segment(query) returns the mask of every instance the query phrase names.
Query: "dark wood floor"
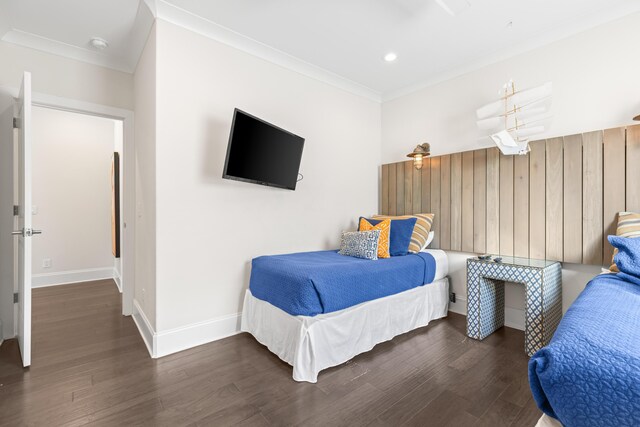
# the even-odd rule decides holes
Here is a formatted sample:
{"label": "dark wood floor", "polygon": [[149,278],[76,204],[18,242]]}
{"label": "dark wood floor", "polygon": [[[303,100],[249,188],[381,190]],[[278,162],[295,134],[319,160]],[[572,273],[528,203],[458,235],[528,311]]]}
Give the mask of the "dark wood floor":
{"label": "dark wood floor", "polygon": [[260,345],[249,334],[242,334],[156,360],[150,358],[132,320],[120,315],[120,296],[111,280],[35,289],[33,299],[33,363],[31,368],[22,370],[16,341],[8,340],[0,348],[0,425],[199,425],[339,425],[502,426],[534,426],[540,414],[532,400],[528,386],[523,332],[504,328],[482,342],[465,338],[465,317],[453,314],[447,318],[383,344],[345,364],[320,373],[318,384],[296,383],[291,379],[292,369]]}

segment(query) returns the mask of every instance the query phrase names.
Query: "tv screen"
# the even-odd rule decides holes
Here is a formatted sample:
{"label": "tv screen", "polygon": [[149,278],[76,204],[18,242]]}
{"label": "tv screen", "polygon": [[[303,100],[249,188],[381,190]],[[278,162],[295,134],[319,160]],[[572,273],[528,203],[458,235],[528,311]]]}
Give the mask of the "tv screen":
{"label": "tv screen", "polygon": [[294,190],[296,186],[304,142],[304,138],[268,123],[236,108],[231,129],[224,169],[223,178]]}

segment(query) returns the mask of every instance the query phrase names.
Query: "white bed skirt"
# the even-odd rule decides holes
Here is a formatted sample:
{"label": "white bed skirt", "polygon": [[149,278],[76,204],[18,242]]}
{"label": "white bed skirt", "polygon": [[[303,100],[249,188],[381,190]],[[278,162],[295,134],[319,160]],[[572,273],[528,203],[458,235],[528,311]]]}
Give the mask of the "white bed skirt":
{"label": "white bed skirt", "polygon": [[252,334],[258,341],[283,360],[293,366],[293,380],[316,383],[318,373],[324,369],[344,363],[359,354],[370,350],[377,344],[391,339],[396,336],[427,325],[432,320],[447,316],[449,280],[445,277],[432,283],[397,294],[367,302],[339,311],[310,317],[306,316],[293,316],[262,300],[257,299],[247,290],[245,295],[241,330]]}

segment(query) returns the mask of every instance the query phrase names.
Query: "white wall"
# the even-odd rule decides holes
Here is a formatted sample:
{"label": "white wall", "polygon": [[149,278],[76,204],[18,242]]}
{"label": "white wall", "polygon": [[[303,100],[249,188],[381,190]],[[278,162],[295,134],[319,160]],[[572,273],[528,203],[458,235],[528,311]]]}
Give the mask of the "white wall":
{"label": "white wall", "polygon": [[[241,309],[244,292],[248,285],[251,259],[260,255],[337,248],[341,230],[355,228],[358,216],[376,211],[378,195],[377,187],[380,158],[380,104],[273,64],[163,21],[157,21],[157,133],[156,137],[157,223],[157,329],[160,333],[235,316]],[[306,138],[301,167],[304,178],[295,192],[221,179],[234,106],[240,108]]]}
{"label": "white wall", "polygon": [[136,212],[135,241],[135,284],[134,299],[148,321],[151,328],[155,328],[156,320],[156,185],[156,31],[155,24],[151,31],[140,59],[134,76],[135,84],[135,137],[136,162],[135,166]]}
{"label": "white wall", "polygon": [[382,164],[406,160],[405,155],[418,143],[430,141],[433,155],[472,150],[490,145],[488,140],[478,141],[483,134],[476,128],[475,109],[497,98],[497,90],[512,77],[521,89],[552,81],[554,85],[553,102],[554,117],[548,132],[540,137],[557,136],[616,127],[632,123],[632,117],[640,113],[640,56],[637,51],[640,37],[640,12],[552,44],[472,72],[385,103],[382,107]]}
{"label": "white wall", "polygon": [[[475,109],[495,99],[500,86],[512,77],[520,87],[535,86],[551,80],[554,84],[553,105],[554,117],[549,131],[540,137],[559,136],[632,124],[632,117],[640,113],[640,57],[637,53],[637,42],[640,38],[640,14],[634,14],[566,39],[382,104],[382,163],[406,160],[405,155],[418,143],[430,141],[433,155],[437,155],[477,149],[491,144],[477,141],[481,135],[475,125]],[[567,309],[591,278],[600,272],[600,267],[571,264],[563,264],[563,309]],[[521,285],[509,284],[506,293],[507,319],[513,327],[523,325],[524,293]],[[451,289],[461,297],[466,298],[466,259],[470,254],[449,252],[451,263]],[[451,308],[459,312],[466,312],[466,301],[462,299]]]}
{"label": "white wall", "polygon": [[[33,107],[33,181],[34,229],[43,229],[43,234],[33,239],[33,275],[34,287],[96,278],[113,277],[114,262],[111,247],[111,160],[114,149],[115,120],[39,107]],[[45,268],[42,261],[46,258],[52,260],[51,268]]]}
{"label": "white wall", "polygon": [[33,91],[92,103],[133,110],[133,75],[50,54],[40,51],[0,41],[0,87],[19,88],[23,71],[31,71]]}

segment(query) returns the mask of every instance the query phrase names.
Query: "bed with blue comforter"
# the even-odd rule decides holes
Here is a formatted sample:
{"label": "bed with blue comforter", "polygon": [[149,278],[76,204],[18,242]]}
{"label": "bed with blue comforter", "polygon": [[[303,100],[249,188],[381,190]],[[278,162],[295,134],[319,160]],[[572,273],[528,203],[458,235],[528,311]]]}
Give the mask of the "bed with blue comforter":
{"label": "bed with blue comforter", "polygon": [[628,253],[615,258],[622,272],[617,274],[604,274],[596,277],[590,282],[566,313],[549,345],[537,352],[529,361],[529,379],[534,398],[542,411],[558,420],[567,427],[612,426],[640,426],[640,250],[629,263]]}
{"label": "bed with blue comforter", "polygon": [[250,281],[250,290],[252,295],[275,306],[292,315],[312,316],[341,310],[361,303],[395,294],[430,283],[434,280],[436,265],[434,257],[427,253],[410,254],[405,256],[397,256],[373,261],[341,255],[333,250],[269,256],[263,256],[253,259]]}

